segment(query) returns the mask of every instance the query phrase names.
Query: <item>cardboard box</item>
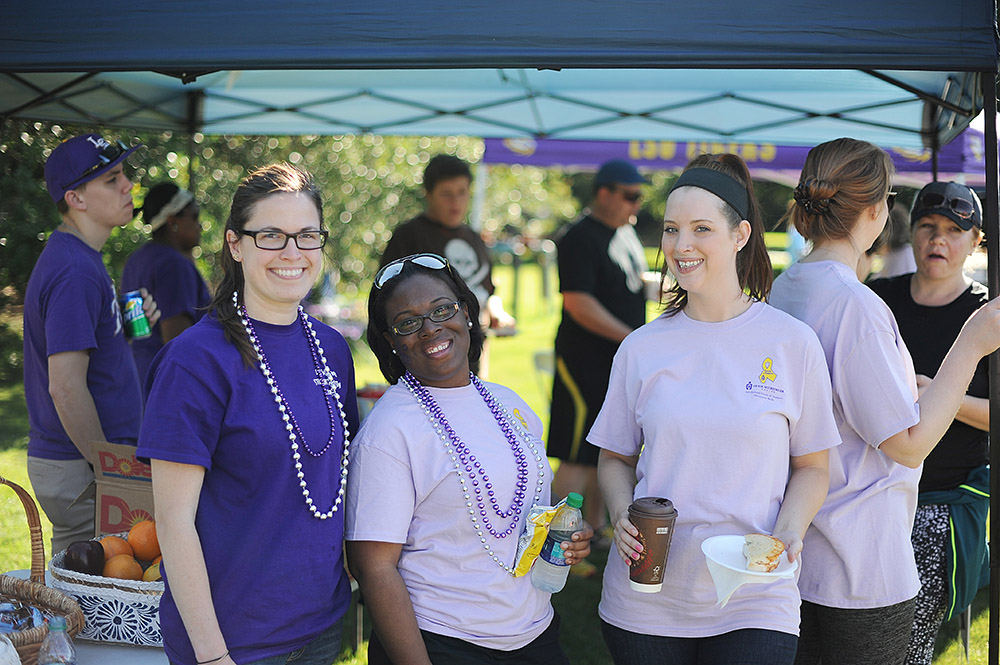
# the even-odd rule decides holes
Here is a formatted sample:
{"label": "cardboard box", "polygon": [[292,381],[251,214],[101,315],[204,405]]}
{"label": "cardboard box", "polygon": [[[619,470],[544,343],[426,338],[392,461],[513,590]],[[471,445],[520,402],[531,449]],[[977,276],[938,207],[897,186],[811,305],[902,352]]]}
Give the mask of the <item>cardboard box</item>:
{"label": "cardboard box", "polygon": [[151,467],[137,459],[135,455],[136,447],[105,442],[90,442],[96,458],[95,473],[97,481],[96,500],[96,535],[113,534],[127,531],[137,522],[143,519],[153,519],[154,512]]}

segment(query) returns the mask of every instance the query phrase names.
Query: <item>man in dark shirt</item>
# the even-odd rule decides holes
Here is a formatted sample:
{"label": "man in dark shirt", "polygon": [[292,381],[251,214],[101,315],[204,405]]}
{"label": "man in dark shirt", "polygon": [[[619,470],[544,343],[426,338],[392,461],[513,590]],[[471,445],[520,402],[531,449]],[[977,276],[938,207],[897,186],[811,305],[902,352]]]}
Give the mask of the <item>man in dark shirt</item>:
{"label": "man in dark shirt", "polygon": [[494,293],[489,252],[481,237],[465,223],[470,200],[471,173],[467,163],[457,157],[442,154],[431,158],[424,172],[425,208],[423,213],[396,228],[380,260],[380,267],[392,261],[412,254],[428,252],[445,257],[479,299],[484,316],[484,325],[493,328],[511,328],[515,321],[504,309],[501,299]]}
{"label": "man in dark shirt", "polygon": [[648,268],[643,250],[632,225],[640,206],[641,184],[649,182],[628,162],[616,160],[603,164],[595,177],[594,192],[589,213],[569,227],[557,242],[560,288],[563,298],[562,318],[555,341],[556,364],[547,451],[549,455],[562,460],[554,478],[553,491],[556,496],[565,496],[571,491],[586,495],[586,518],[598,533],[605,524],[604,505],[597,483],[598,449],[585,439],[602,405],[608,385],[613,357],[624,337],[645,322],[645,294],[642,275]]}

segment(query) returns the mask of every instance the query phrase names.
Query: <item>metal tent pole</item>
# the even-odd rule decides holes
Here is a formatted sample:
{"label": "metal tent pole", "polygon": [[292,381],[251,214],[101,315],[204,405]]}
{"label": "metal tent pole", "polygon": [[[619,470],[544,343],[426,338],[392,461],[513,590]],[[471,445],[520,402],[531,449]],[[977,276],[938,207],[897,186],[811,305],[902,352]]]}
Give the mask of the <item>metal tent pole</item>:
{"label": "metal tent pole", "polygon": [[[990,573],[988,662],[992,665],[1000,665],[1000,569],[1000,514],[997,510],[997,503],[1000,498],[1000,415],[1000,353],[994,351],[989,359],[990,397],[990,512],[991,516],[989,532],[990,552]],[[984,231],[986,236],[988,263],[987,270],[989,295],[992,300],[1000,294],[1000,219],[998,215],[998,180],[996,71],[982,72],[982,88],[984,100],[985,132],[985,157],[986,175]]]}

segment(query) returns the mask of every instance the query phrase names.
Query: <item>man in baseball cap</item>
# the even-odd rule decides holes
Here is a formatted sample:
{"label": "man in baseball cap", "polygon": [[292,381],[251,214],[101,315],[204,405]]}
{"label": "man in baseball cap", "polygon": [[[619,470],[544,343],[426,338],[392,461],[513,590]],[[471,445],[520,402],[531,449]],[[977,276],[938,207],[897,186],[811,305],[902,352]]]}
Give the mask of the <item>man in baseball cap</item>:
{"label": "man in baseball cap", "polygon": [[[596,470],[599,449],[584,440],[603,403],[609,380],[612,361],[622,338],[645,322],[646,297],[642,274],[649,269],[644,252],[633,226],[641,205],[642,187],[649,182],[626,160],[612,160],[601,165],[594,179],[592,200],[586,215],[566,229],[557,241],[560,290],[563,298],[562,317],[555,340],[556,373],[553,385],[547,453],[562,460],[553,481],[553,491],[563,497],[569,492],[583,493],[587,498],[585,517],[597,533],[599,546],[608,543],[604,503],[598,487]],[[588,561],[573,566],[575,574],[585,574],[593,568]]]}
{"label": "man in baseball cap", "polygon": [[[132,184],[123,169],[123,160],[136,149],[91,133],[68,139],[53,150],[44,167],[47,188],[61,215],[61,223],[51,234],[32,271],[26,290],[24,312],[24,384],[29,417],[28,472],[36,497],[53,526],[52,552],[58,552],[74,541],[95,536],[92,440],[136,445],[142,409],[141,391],[135,365],[125,337],[115,287],[104,265],[101,250],[115,228],[130,222],[133,213]],[[160,317],[152,298],[146,294],[144,309],[152,325]]]}
{"label": "man in baseball cap", "polygon": [[52,152],[45,165],[44,171],[47,188],[54,202],[59,203],[67,192],[79,187],[109,171],[118,165],[141,145],[130,147],[120,141],[110,142],[96,134],[86,134],[65,140]]}

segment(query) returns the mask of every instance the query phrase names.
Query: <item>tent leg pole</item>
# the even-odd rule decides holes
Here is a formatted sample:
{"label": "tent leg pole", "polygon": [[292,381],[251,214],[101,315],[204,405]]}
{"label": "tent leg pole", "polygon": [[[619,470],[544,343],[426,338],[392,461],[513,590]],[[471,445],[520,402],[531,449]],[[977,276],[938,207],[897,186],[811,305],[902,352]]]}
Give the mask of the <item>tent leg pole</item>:
{"label": "tent leg pole", "polygon": [[[984,229],[987,243],[989,297],[996,298],[1000,292],[1000,228],[998,192],[997,103],[996,71],[981,72],[984,102],[985,130],[985,158],[986,176]],[[990,492],[991,516],[989,533],[990,551],[990,570],[988,662],[992,665],[1000,663],[1000,565],[1000,512],[996,509],[1000,503],[1000,445],[990,445]],[[1000,352],[993,352],[989,359],[990,393],[990,438],[992,442],[1000,442],[1000,356]]]}

